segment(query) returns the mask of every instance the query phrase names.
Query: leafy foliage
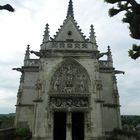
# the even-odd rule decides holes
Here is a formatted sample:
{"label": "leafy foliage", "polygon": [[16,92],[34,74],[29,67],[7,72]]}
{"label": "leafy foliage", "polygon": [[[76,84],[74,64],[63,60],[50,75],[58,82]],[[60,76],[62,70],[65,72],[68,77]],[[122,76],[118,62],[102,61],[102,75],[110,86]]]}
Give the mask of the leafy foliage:
{"label": "leafy foliage", "polygon": [[133,44],[132,49],[131,49],[128,51],[129,55],[132,59],[137,59],[140,55],[140,46],[138,46],[135,44]]}
{"label": "leafy foliage", "polygon": [[10,12],[14,12],[16,10],[9,4],[8,4],[1,6],[0,4],[0,10],[8,10]]}
{"label": "leafy foliage", "polygon": [[[140,41],[140,4],[135,1],[137,0],[103,0],[106,2],[112,4],[117,4],[116,8],[114,8],[114,7],[109,10],[109,14],[111,17],[116,15],[121,12],[124,11],[126,12],[123,19],[121,20],[125,23],[128,23],[129,24],[130,36],[135,39],[139,39]],[[138,59],[136,58],[140,57],[140,46],[134,45],[132,47],[133,48],[129,50],[129,56],[133,59]],[[134,51],[134,46],[138,49],[136,49]]]}
{"label": "leafy foliage", "polygon": [[105,0],[105,2],[113,4],[119,1],[122,1],[120,0]]}
{"label": "leafy foliage", "polygon": [[24,137],[28,136],[30,132],[29,128],[17,128],[16,131],[16,136],[23,137]]}
{"label": "leafy foliage", "polygon": [[119,13],[120,11],[118,9],[114,9],[114,7],[110,9],[109,12],[110,17],[111,17]]}
{"label": "leafy foliage", "polygon": [[130,126],[134,126],[135,127],[140,124],[140,116],[133,116],[129,115],[131,116],[127,115],[123,115],[125,116],[121,116],[122,124],[122,125],[126,125],[126,124]]}

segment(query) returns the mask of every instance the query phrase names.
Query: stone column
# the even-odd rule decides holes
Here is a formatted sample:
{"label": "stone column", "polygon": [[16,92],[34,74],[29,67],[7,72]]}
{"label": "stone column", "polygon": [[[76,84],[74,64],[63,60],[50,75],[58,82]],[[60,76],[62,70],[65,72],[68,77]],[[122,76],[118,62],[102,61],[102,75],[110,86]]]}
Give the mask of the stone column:
{"label": "stone column", "polygon": [[33,136],[34,136],[38,135],[36,134],[37,128],[37,104],[35,102],[34,107],[34,121],[33,132]]}
{"label": "stone column", "polygon": [[72,117],[71,112],[67,112],[66,125],[66,140],[72,140]]}

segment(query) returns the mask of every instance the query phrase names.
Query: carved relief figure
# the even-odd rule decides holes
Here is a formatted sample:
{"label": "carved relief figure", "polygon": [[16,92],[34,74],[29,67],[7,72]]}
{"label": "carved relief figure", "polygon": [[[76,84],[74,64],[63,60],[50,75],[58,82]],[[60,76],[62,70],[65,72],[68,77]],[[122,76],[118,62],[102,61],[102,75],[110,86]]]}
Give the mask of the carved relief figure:
{"label": "carved relief figure", "polygon": [[62,97],[64,98],[60,97],[50,97],[50,106],[54,108],[60,108],[75,107],[89,107],[89,102],[88,97],[83,97],[79,98],[81,97],[68,98]]}
{"label": "carved relief figure", "polygon": [[60,80],[58,76],[56,80],[54,83],[54,90],[56,91],[60,89]]}
{"label": "carved relief figure", "polygon": [[79,64],[75,62],[72,62],[68,61],[68,62],[61,64],[63,65],[59,68],[58,69],[53,76],[51,82],[51,90],[52,92],[65,93],[71,94],[72,93],[88,93],[89,91],[88,85],[89,81],[88,75],[85,69]]}

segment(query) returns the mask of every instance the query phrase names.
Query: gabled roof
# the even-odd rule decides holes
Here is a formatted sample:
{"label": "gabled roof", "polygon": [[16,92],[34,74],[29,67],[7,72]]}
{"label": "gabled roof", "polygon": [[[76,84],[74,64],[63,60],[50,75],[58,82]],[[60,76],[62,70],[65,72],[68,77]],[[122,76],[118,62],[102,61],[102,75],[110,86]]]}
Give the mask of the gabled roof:
{"label": "gabled roof", "polygon": [[54,34],[54,40],[57,41],[66,41],[70,40],[77,41],[86,41],[86,39],[82,32],[81,31],[81,30],[77,24],[77,23],[74,19],[74,18],[70,16],[65,20],[64,21],[62,27],[61,25],[59,30],[58,28],[58,33],[57,31],[55,36]]}
{"label": "gabled roof", "polygon": [[54,39],[52,40],[57,41],[86,41],[85,37],[81,31],[81,30],[77,24],[77,23],[74,18],[73,4],[72,0],[70,0],[69,3],[67,13],[66,19],[64,21],[62,27],[61,25],[59,30],[58,28],[58,33],[57,31],[55,36],[54,34]]}

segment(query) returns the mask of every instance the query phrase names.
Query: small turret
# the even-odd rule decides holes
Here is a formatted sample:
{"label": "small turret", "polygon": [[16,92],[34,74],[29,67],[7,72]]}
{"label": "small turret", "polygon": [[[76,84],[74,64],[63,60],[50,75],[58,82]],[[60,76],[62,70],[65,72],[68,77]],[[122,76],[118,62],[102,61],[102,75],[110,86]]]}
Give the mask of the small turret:
{"label": "small turret", "polygon": [[74,17],[73,6],[73,4],[72,0],[70,0],[69,3],[67,14],[66,18],[71,17],[75,18]]}
{"label": "small turret", "polygon": [[90,32],[90,42],[94,43],[95,45],[96,43],[96,38],[93,25],[91,25]]}
{"label": "small turret", "polygon": [[43,43],[47,42],[48,40],[49,42],[49,24],[46,24],[46,27],[44,33]]}

